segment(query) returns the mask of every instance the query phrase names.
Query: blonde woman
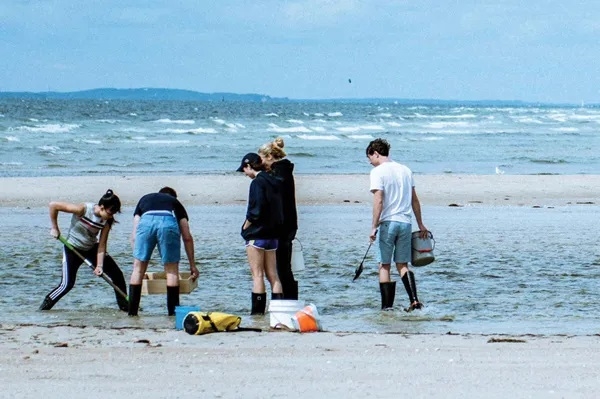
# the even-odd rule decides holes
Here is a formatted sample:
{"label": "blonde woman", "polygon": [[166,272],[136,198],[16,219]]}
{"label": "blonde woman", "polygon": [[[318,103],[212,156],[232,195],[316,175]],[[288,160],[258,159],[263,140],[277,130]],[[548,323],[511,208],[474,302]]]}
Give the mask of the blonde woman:
{"label": "blonde woman", "polygon": [[273,141],[265,144],[259,148],[258,153],[270,174],[280,181],[282,202],[283,218],[283,224],[281,232],[278,238],[278,247],[276,252],[277,270],[283,289],[284,299],[298,300],[298,283],[295,279],[291,269],[292,243],[295,237],[298,228],[295,189],[295,183],[293,174],[294,164],[285,158],[287,154],[284,150],[284,141],[280,136]]}

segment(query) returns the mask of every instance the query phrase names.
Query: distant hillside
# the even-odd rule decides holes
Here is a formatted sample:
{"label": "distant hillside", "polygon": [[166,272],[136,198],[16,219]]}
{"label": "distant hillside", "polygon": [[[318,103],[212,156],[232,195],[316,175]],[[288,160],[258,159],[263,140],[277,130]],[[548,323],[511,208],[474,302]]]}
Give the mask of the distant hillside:
{"label": "distant hillside", "polygon": [[[261,94],[211,93],[205,93],[188,90],[156,88],[118,89],[110,88],[99,88],[89,90],[70,92],[0,92],[0,99],[62,99],[113,100],[160,100],[221,102],[219,101],[238,102],[329,102],[354,103],[372,103],[410,105],[449,106],[481,106],[502,107],[543,106],[547,105],[554,106],[578,106],[574,104],[556,104],[533,102],[527,102],[516,100],[455,100],[421,99],[383,98],[346,98],[324,99],[292,99],[285,97],[272,97]],[[599,106],[590,104],[586,107]]]}
{"label": "distant hillside", "polygon": [[128,89],[101,88],[88,90],[72,92],[0,92],[0,98],[43,99],[81,99],[104,100],[169,100],[192,101],[239,101],[254,102],[277,101],[284,101],[288,100],[284,98],[277,99],[269,96],[256,94],[214,93],[202,93],[188,90],[172,89],[150,88]]}

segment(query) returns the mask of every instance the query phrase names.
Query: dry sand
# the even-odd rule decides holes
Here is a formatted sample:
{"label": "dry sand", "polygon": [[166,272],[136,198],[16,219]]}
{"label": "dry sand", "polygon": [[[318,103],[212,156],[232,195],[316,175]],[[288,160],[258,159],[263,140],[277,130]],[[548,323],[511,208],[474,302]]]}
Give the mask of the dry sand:
{"label": "dry sand", "polygon": [[157,398],[484,398],[597,398],[600,394],[600,338],[596,336],[531,336],[427,335],[264,332],[223,333],[194,336],[172,329],[105,329],[64,326],[5,326],[0,326],[0,381],[2,398]]}
{"label": "dry sand", "polygon": [[[56,177],[32,178],[0,178],[1,195],[0,206],[19,207],[31,207],[46,206],[52,199],[74,202],[95,201],[110,187],[122,198],[123,204],[133,206],[141,196],[149,192],[154,192],[166,185],[176,189],[184,205],[221,204],[242,204],[246,202],[249,179],[241,174],[230,175],[153,176]],[[478,204],[500,206],[549,206],[597,202],[600,188],[600,175],[425,175],[416,177],[417,191],[423,205],[474,205]],[[362,203],[371,201],[371,195],[368,190],[369,179],[367,174],[363,175],[296,175],[298,204],[325,204]]]}

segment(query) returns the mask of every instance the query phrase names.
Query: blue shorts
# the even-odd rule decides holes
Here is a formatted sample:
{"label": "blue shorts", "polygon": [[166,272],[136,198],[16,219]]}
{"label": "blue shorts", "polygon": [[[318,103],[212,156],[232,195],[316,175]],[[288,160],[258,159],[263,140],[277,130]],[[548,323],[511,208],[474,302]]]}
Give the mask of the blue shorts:
{"label": "blue shorts", "polygon": [[140,261],[146,262],[150,260],[154,248],[158,246],[160,256],[163,264],[168,263],[175,263],[180,261],[181,253],[181,242],[179,224],[174,215],[156,215],[145,213],[141,218],[137,226],[133,256]]}
{"label": "blue shorts", "polygon": [[278,247],[278,240],[276,239],[259,239],[257,240],[252,240],[246,241],[246,246],[253,246],[253,247],[267,251],[276,251]]}
{"label": "blue shorts", "polygon": [[391,264],[392,260],[396,263],[407,263],[411,261],[411,251],[412,227],[410,223],[406,223],[393,221],[387,221],[380,223],[377,235],[379,247],[379,262],[383,264]]}

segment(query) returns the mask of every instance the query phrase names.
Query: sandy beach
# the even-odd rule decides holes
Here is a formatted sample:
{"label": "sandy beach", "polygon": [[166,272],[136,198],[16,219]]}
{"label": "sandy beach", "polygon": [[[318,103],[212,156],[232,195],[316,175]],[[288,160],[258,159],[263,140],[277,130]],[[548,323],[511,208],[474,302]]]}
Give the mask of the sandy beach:
{"label": "sandy beach", "polygon": [[[246,202],[249,179],[242,175],[232,175],[138,176],[68,177],[0,178],[1,191],[0,206],[17,207],[31,207],[46,206],[49,201],[56,200],[79,202],[98,198],[106,189],[111,188],[119,195],[125,205],[135,205],[141,196],[167,185],[176,189],[183,203],[189,205],[218,204],[237,204]],[[478,204],[500,206],[544,206],[593,203],[597,201],[598,189],[600,185],[600,175],[448,175],[416,175],[416,189],[423,205],[469,205]],[[372,201],[368,190],[369,180],[368,174],[360,175],[296,175],[298,204],[340,204]]]}
{"label": "sandy beach", "polygon": [[3,325],[0,329],[0,379],[3,398],[32,398],[47,397],[78,398],[178,398],[193,397],[222,398],[317,398],[327,396],[331,398],[390,398],[394,397],[435,398],[595,398],[600,394],[598,336],[530,336],[430,335],[375,334],[263,332],[222,333],[197,336],[174,330],[110,329],[63,326],[48,327]]}
{"label": "sandy beach", "polygon": [[[56,325],[0,324],[0,398],[37,398],[41,397],[86,398],[281,398],[329,397],[334,398],[386,398],[397,397],[420,398],[596,398],[600,393],[600,337],[596,335],[520,335],[363,333],[327,332],[303,334],[289,332],[225,333],[194,336],[170,328],[104,327],[60,323]],[[142,195],[168,185],[177,189],[182,202],[190,205],[245,204],[249,179],[238,175],[196,175],[192,176],[110,176],[102,177],[2,178],[1,206],[6,208],[45,207],[51,199],[77,202],[95,200],[108,188],[115,189],[127,206],[133,206]],[[417,190],[423,205],[550,207],[596,205],[600,176],[423,175],[417,177]],[[303,205],[371,203],[367,175],[301,175],[296,177],[298,204]]]}

